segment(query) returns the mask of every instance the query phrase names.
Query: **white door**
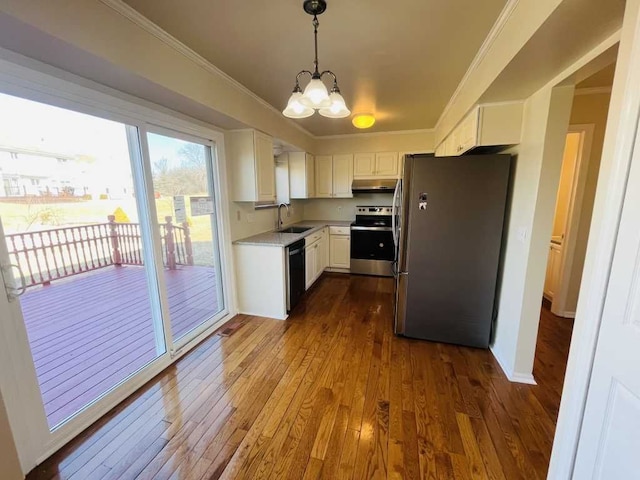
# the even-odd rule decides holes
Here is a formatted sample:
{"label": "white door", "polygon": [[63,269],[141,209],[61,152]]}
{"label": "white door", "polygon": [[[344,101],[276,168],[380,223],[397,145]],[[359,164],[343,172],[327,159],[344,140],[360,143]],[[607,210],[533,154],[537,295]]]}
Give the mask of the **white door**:
{"label": "white door", "polygon": [[330,198],[333,194],[333,184],[332,161],[332,156],[321,155],[323,156],[315,156],[315,197],[322,198]]}
{"label": "white door", "polygon": [[354,177],[368,177],[374,175],[375,165],[375,153],[358,153],[354,155]]}
{"label": "white door", "polygon": [[316,249],[312,246],[305,248],[305,289],[309,289],[312,285],[315,279],[316,265]]}
{"label": "white door", "polygon": [[620,224],[602,316],[602,320],[578,447],[573,479],[640,479],[640,218],[640,138],[636,133],[635,145]]}
{"label": "white door", "polygon": [[394,177],[398,175],[398,153],[394,152],[376,153],[376,162],[375,175],[379,176],[388,177]]}
{"label": "white door", "polygon": [[273,152],[273,144],[271,138],[258,132],[255,132],[255,147],[258,195],[258,201],[263,202],[275,201],[276,197],[275,180],[275,172]]}
{"label": "white door", "polygon": [[353,155],[349,154],[343,155],[333,155],[333,197],[351,198],[353,196],[352,191],[353,169]]}
{"label": "white door", "polygon": [[346,269],[350,268],[350,237],[346,235],[330,235],[330,266],[334,268],[339,268]]}

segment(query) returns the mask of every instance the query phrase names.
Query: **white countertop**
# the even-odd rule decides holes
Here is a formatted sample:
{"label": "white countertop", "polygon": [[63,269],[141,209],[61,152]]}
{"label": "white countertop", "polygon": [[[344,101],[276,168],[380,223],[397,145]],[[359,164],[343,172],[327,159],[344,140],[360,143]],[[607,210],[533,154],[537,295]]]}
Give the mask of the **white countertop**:
{"label": "white countertop", "polygon": [[285,247],[295,242],[328,226],[350,226],[353,221],[327,220],[307,220],[295,224],[283,226],[283,228],[294,227],[312,227],[308,230],[301,233],[282,233],[275,231],[262,233],[249,237],[237,240],[232,243],[235,245],[253,245],[264,246]]}

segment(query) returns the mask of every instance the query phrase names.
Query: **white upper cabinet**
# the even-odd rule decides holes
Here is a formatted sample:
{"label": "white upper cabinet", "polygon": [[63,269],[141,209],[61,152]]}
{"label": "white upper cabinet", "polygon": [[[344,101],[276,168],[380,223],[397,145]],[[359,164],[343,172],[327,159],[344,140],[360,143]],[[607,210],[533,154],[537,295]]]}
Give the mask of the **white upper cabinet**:
{"label": "white upper cabinet", "polygon": [[333,192],[332,196],[339,198],[348,198],[352,197],[353,165],[353,160],[354,158],[352,154],[333,155]]}
{"label": "white upper cabinet", "polygon": [[333,196],[333,157],[325,155],[317,155],[315,158],[315,196],[318,198],[329,198]]}
{"label": "white upper cabinet", "polygon": [[397,177],[399,170],[399,157],[397,152],[385,152],[376,154],[375,169],[374,175],[384,177]]}
{"label": "white upper cabinet", "polygon": [[304,152],[288,152],[289,162],[289,171],[290,193],[290,198],[295,199],[306,199],[315,197],[315,160],[313,156]]}
{"label": "white upper cabinet", "polygon": [[519,102],[514,103],[488,104],[475,107],[449,134],[436,148],[436,156],[452,156],[461,155],[475,147],[486,146],[499,146],[514,145],[520,143],[523,113],[523,103]]}
{"label": "white upper cabinet", "polygon": [[375,161],[376,153],[356,153],[354,156],[354,178],[363,177],[369,177],[374,175],[375,169]]}
{"label": "white upper cabinet", "polygon": [[275,177],[275,167],[273,153],[273,143],[272,138],[260,132],[252,130],[230,131],[226,136],[227,153],[230,159],[233,193],[233,200],[240,202],[259,202],[264,203],[275,202],[276,198]]}
{"label": "white upper cabinet", "polygon": [[382,152],[380,153],[358,153],[354,155],[354,178],[377,178],[375,177],[393,178],[397,177],[399,173],[399,154],[396,152]]}
{"label": "white upper cabinet", "polygon": [[353,166],[353,154],[344,154],[342,155],[316,155],[315,160],[315,198],[347,198],[352,197]]}

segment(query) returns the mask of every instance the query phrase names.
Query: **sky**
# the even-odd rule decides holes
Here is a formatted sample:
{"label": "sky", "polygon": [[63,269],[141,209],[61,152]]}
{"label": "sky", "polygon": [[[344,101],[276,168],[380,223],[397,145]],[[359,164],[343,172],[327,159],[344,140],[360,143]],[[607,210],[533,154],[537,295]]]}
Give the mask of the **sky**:
{"label": "sky", "polygon": [[[112,167],[114,171],[121,171],[124,167],[130,172],[129,155],[125,125],[113,121],[0,93],[0,145],[27,148],[69,155],[83,155],[94,157],[102,172]],[[170,166],[178,166],[181,161],[179,152],[185,141],[157,134],[149,134],[149,143],[152,162],[164,157],[168,160]]]}

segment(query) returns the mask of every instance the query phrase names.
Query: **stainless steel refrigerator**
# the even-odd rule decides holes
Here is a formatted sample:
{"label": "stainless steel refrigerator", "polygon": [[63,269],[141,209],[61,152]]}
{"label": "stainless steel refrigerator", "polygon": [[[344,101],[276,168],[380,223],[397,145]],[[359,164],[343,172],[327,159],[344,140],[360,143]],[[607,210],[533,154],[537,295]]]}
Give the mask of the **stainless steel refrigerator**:
{"label": "stainless steel refrigerator", "polygon": [[509,179],[511,159],[510,155],[472,155],[456,157],[436,157],[429,155],[410,155],[405,157],[403,178],[398,183],[394,197],[393,227],[397,253],[394,268],[396,280],[395,333],[409,337],[484,348],[488,348],[494,315],[496,290]]}

